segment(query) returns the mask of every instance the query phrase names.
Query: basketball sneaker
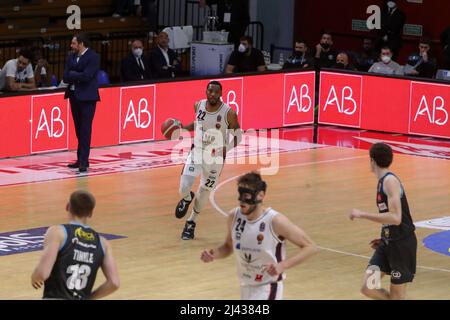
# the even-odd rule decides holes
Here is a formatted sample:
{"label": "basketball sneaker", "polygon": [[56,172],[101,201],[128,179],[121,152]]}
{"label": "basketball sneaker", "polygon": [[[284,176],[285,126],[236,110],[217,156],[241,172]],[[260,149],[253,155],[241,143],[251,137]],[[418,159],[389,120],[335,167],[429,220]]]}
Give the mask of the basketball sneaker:
{"label": "basketball sneaker", "polygon": [[180,219],[184,217],[186,214],[188,210],[189,206],[193,200],[195,196],[195,193],[191,191],[190,193],[191,197],[191,200],[189,201],[184,200],[186,199],[181,199],[178,204],[176,208],[175,213],[176,218]]}
{"label": "basketball sneaker", "polygon": [[182,240],[190,240],[194,239],[194,235],[196,224],[195,222],[191,221],[186,221],[181,237]]}

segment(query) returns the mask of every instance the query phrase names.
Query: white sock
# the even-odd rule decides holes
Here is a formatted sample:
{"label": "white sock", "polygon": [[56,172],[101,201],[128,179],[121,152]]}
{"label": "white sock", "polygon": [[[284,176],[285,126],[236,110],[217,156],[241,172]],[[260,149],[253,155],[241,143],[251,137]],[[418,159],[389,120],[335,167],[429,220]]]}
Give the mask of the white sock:
{"label": "white sock", "polygon": [[197,222],[196,221],[200,213],[195,211],[194,209],[193,209],[190,216],[187,221],[193,222]]}
{"label": "white sock", "polygon": [[191,193],[189,191],[189,193],[186,197],[182,198],[186,201],[192,201]]}

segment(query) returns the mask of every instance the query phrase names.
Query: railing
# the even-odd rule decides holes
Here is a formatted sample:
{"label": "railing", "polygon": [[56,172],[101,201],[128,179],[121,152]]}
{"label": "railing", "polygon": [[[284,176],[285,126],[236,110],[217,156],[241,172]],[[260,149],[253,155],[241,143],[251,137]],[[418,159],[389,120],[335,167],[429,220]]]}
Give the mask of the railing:
{"label": "railing", "polygon": [[[89,34],[91,42],[91,46],[101,57],[101,69],[107,72],[111,81],[114,82],[120,80],[120,65],[121,61],[130,51],[130,45],[133,40],[138,39],[142,41],[144,45],[144,51],[148,52],[151,46],[147,32],[114,32],[105,37],[99,34]],[[65,60],[70,49],[71,36],[65,36],[63,37],[54,37],[43,44],[44,52],[44,56],[49,63],[52,75],[54,74],[61,80],[64,68]]]}
{"label": "railing", "polygon": [[292,55],[293,49],[293,48],[286,47],[276,46],[273,44],[271,44],[270,48],[270,52],[271,62],[276,63],[280,62],[281,54],[283,54],[284,58],[283,60],[285,60],[290,56]]}
{"label": "railing", "polygon": [[254,47],[259,48],[257,49],[263,50],[264,48],[264,26],[261,22],[257,21],[253,22],[250,22],[250,23],[247,29],[246,34],[252,37],[254,42]]}
{"label": "railing", "polygon": [[[139,39],[143,41],[145,52],[149,52],[152,43],[145,31],[140,31],[136,32],[112,32],[105,36],[98,33],[90,34],[93,49],[101,55],[101,68],[107,72],[112,82],[120,80],[120,62],[130,51],[130,42],[134,39]],[[49,62],[49,73],[55,75],[61,81],[66,57],[70,49],[71,35],[65,36],[56,36],[45,38],[41,38],[22,40],[0,40],[0,66],[10,59],[16,58],[19,50],[24,47],[31,47],[42,48],[43,57]],[[192,25],[194,29],[194,35],[193,40],[197,41],[202,39],[202,34],[204,26],[204,20],[208,13],[208,9],[199,7],[199,0],[157,0],[158,18],[158,29],[162,30],[165,26]],[[263,49],[264,45],[264,25],[260,22],[250,22],[246,34],[252,36],[254,40],[254,46],[259,49]],[[183,70],[189,70],[189,50],[184,50],[178,54],[182,56]]]}
{"label": "railing", "polygon": [[[202,34],[204,27],[205,19],[208,14],[209,10],[208,8],[199,8],[199,0],[164,0],[162,1],[158,1],[159,19],[158,25],[160,30],[169,26],[180,26],[191,25],[194,29],[193,41],[198,41],[202,39]],[[253,37],[255,47],[261,50],[264,48],[264,26],[260,21],[250,22],[245,34]],[[216,10],[215,6],[212,7]]]}

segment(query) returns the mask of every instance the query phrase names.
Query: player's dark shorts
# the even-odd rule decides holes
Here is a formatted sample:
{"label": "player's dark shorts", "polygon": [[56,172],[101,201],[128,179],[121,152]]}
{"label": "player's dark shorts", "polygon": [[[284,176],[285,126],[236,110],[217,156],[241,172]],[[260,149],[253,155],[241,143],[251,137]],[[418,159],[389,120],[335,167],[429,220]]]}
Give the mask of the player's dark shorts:
{"label": "player's dark shorts", "polygon": [[376,250],[369,263],[369,266],[378,266],[382,272],[391,276],[391,284],[401,284],[408,283],[413,281],[416,270],[417,239],[414,232],[409,236],[399,240],[387,242],[383,240],[381,241],[379,246]]}

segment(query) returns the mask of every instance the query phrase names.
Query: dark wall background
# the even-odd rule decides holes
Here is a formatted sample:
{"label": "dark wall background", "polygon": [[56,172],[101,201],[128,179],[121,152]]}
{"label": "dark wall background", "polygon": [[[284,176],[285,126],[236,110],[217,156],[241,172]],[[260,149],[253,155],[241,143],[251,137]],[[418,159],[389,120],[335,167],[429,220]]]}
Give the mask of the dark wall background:
{"label": "dark wall background", "polygon": [[[296,0],[295,5],[295,22],[294,37],[305,39],[310,47],[315,47],[320,39],[320,33],[323,28],[331,31],[334,35],[335,48],[342,50],[354,50],[358,51],[362,44],[361,36],[376,36],[375,31],[367,32],[358,32],[352,31],[352,19],[366,20],[368,16],[366,13],[367,7],[374,4],[382,6],[383,1],[379,0],[344,0],[340,1],[328,0],[323,1],[319,0]],[[432,48],[435,55],[439,58],[441,52],[439,42],[440,33],[446,28],[450,26],[450,0],[423,0],[422,4],[406,2],[408,0],[401,0],[397,2],[399,7],[407,16],[406,24],[414,24],[423,25],[424,34],[434,40]],[[405,63],[407,55],[416,50],[418,37],[405,36],[404,45],[398,60],[401,64]]]}

